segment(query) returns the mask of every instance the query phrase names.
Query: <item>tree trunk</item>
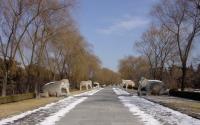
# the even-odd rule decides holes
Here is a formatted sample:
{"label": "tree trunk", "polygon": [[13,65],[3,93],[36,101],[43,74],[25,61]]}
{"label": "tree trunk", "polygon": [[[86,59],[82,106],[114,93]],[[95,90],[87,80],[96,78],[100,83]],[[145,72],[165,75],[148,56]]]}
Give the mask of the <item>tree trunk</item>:
{"label": "tree trunk", "polygon": [[6,96],[7,83],[8,77],[8,73],[9,72],[5,71],[5,74],[3,82],[2,91],[2,95],[3,97]]}
{"label": "tree trunk", "polygon": [[38,82],[36,82],[35,85],[34,89],[35,97],[38,98],[39,97],[38,90]]}
{"label": "tree trunk", "polygon": [[35,91],[34,89],[35,93],[36,98],[40,98],[40,84],[39,84],[41,80],[40,79],[40,70],[38,68],[37,71],[38,69],[37,73],[36,77],[37,76],[35,84]]}
{"label": "tree trunk", "polygon": [[60,73],[60,79],[63,79],[64,78],[64,74],[62,73]]}
{"label": "tree trunk", "polygon": [[36,98],[40,98],[40,83],[39,85],[40,81],[39,78],[40,76],[38,72],[37,78],[34,85],[35,85],[34,90],[35,96]]}
{"label": "tree trunk", "polygon": [[156,69],[154,67],[153,72],[153,79],[156,79]]}
{"label": "tree trunk", "polygon": [[57,80],[56,79],[56,74],[54,73],[52,73],[53,77],[53,81]]}
{"label": "tree trunk", "polygon": [[160,69],[159,80],[162,81],[163,77],[163,68]]}
{"label": "tree trunk", "polygon": [[29,93],[30,91],[30,84],[28,83],[27,82],[26,93]]}
{"label": "tree trunk", "polygon": [[181,85],[181,91],[184,91],[185,86],[185,82],[186,72],[186,67],[185,63],[182,67],[182,72]]}
{"label": "tree trunk", "polygon": [[30,75],[28,74],[27,82],[26,89],[26,93],[29,93],[30,91]]}
{"label": "tree trunk", "polygon": [[159,73],[160,77],[161,82],[163,79],[164,66],[164,65],[163,63],[160,69],[160,75]]}

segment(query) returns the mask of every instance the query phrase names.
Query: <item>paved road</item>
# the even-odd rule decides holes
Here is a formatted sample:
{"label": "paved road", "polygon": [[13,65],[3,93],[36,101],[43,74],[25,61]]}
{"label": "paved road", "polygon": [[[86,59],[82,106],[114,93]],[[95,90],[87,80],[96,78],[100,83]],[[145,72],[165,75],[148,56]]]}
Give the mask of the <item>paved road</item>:
{"label": "paved road", "polygon": [[65,98],[55,103],[52,103],[34,110],[25,112],[21,114],[8,118],[0,120],[0,125],[61,125],[144,125],[142,124],[149,125],[200,125],[200,120],[196,119],[184,114],[163,106],[152,102],[140,97],[136,96],[136,93],[131,90],[131,94],[127,92],[122,89],[117,88],[113,87],[115,88],[96,89],[83,93]]}
{"label": "paved road", "polygon": [[106,88],[91,96],[89,96],[87,100],[78,105],[72,110],[57,122],[55,123],[58,125],[142,125],[142,123],[138,117],[138,116],[133,115],[119,100],[117,95],[113,92],[112,88]]}

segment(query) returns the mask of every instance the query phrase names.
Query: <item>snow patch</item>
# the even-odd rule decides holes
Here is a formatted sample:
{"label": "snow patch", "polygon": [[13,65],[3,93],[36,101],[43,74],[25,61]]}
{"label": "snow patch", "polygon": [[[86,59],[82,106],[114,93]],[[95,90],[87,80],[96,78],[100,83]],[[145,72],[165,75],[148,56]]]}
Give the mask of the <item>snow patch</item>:
{"label": "snow patch", "polygon": [[[61,100],[59,100],[59,101],[48,104],[47,105],[33,110],[27,111],[18,115],[12,116],[11,117],[0,120],[0,125],[6,125],[4,124],[14,123],[14,122],[27,116],[33,114],[31,113],[35,113],[41,110],[48,109],[50,109],[55,105],[62,102],[69,101],[73,100],[74,99],[78,96],[85,95],[92,95],[101,90],[102,90],[102,88],[100,89],[96,89],[86,92],[72,96],[70,96]],[[75,102],[70,102],[73,103]]]}
{"label": "snow patch", "polygon": [[129,108],[129,111],[132,112],[133,115],[140,116],[138,117],[142,119],[142,120],[145,124],[146,125],[161,125],[161,123],[155,119],[150,115],[146,113],[145,112],[140,110],[136,105],[130,103],[129,98],[121,96],[117,97],[119,98],[122,103],[123,103],[125,107]]}
{"label": "snow patch", "polygon": [[131,94],[127,92],[118,88],[113,88],[113,91],[118,95],[129,95]]}
{"label": "snow patch", "polygon": [[75,95],[75,97],[80,96],[84,96],[93,95],[103,89],[104,88],[100,88],[98,89],[93,89],[93,90],[82,93]]}
{"label": "snow patch", "polygon": [[51,103],[46,105],[46,106],[38,108],[33,110],[27,111],[18,115],[13,116],[2,120],[0,121],[0,125],[2,125],[10,123],[15,123],[13,122],[24,117],[31,114],[43,109],[47,109],[60,102],[72,99],[74,97],[67,97],[67,98],[60,100],[57,102]]}
{"label": "snow patch", "polygon": [[[137,106],[131,103],[130,102],[129,98],[131,97],[120,96],[118,97],[125,107],[129,108],[129,111],[134,115],[139,116],[145,124],[146,125],[160,125],[161,123],[155,119],[150,115],[145,113],[145,112],[140,110]],[[113,88],[113,91],[118,95],[122,95],[126,94],[124,95],[129,95],[129,93],[125,91],[118,88]]]}
{"label": "snow patch", "polygon": [[[79,104],[88,98],[89,97],[81,97],[81,98],[70,104],[64,108],[63,108],[51,116],[46,118],[45,120],[38,124],[39,125],[55,125],[55,122],[59,121],[63,116],[64,118],[64,115],[68,113],[68,112],[74,108],[75,108],[75,106]],[[75,97],[79,96],[92,95],[96,93],[101,90],[103,89],[101,87],[100,89],[96,89],[86,92],[76,95],[75,96]]]}
{"label": "snow patch", "polygon": [[39,125],[54,125],[56,121],[58,121],[67,113],[74,108],[75,108],[75,106],[87,99],[87,97],[83,97],[70,104],[64,108],[61,109],[57,112],[51,116],[46,118],[45,120],[38,124]]}
{"label": "snow patch", "polygon": [[[139,98],[136,96],[134,96],[132,97],[140,100],[146,104],[151,105],[149,106],[153,106],[150,112],[150,114],[154,115],[156,117],[160,117],[158,118],[163,119],[163,122],[166,123],[170,124],[185,125],[200,125],[200,120],[197,119],[182,113],[177,111],[161,105],[156,103],[154,103],[143,98]],[[157,113],[155,115],[155,112],[159,112]]]}
{"label": "snow patch", "polygon": [[[128,107],[131,112],[135,115],[137,115],[148,125],[166,124],[169,125],[200,125],[200,120],[198,119],[193,118],[187,115],[169,108],[156,103],[152,102],[140,97],[136,96],[119,96],[120,101],[127,107]],[[117,93],[115,94],[121,95],[118,93],[128,93],[126,92],[121,92],[125,90],[122,90],[118,88],[113,88],[113,91]]]}

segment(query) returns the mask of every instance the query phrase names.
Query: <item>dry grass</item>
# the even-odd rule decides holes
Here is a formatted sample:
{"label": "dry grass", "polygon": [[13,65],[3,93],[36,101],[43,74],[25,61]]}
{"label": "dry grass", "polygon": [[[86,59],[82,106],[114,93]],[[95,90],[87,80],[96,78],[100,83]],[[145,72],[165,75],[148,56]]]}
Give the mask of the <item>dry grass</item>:
{"label": "dry grass", "polygon": [[160,103],[160,104],[171,108],[179,111],[189,115],[196,118],[200,119],[200,105],[199,101],[195,101],[181,98],[174,97],[164,96],[150,96],[148,97],[144,97],[147,99],[154,102]]}
{"label": "dry grass", "polygon": [[[43,98],[35,99],[30,99],[17,102],[10,103],[4,104],[0,104],[0,119],[8,117],[14,115],[19,114],[26,111],[35,109],[50,103],[53,102],[55,102],[61,99],[63,99],[63,97],[51,97],[47,98]],[[86,90],[81,91],[77,90],[71,90],[71,94],[69,95],[73,95],[82,93],[88,91]]]}
{"label": "dry grass", "polygon": [[0,107],[0,118],[4,118],[9,116],[18,114],[24,112],[28,110],[32,110],[41,106],[43,106],[51,102],[54,102],[59,100],[60,99],[62,98],[50,97],[50,98],[46,98],[34,99],[30,99],[17,102],[9,103],[5,104],[1,104]]}
{"label": "dry grass", "polygon": [[187,110],[193,113],[200,113],[200,103],[198,102],[197,104],[197,102],[183,101],[178,101],[174,102],[171,102],[167,104],[170,105],[170,106],[179,108],[183,110]]}

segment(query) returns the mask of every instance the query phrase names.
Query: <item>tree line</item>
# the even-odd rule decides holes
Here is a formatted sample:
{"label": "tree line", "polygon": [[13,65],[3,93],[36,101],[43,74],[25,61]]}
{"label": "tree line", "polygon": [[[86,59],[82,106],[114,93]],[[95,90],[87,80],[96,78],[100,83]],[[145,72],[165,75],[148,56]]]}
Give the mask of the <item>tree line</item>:
{"label": "tree line", "polygon": [[200,88],[199,81],[200,83],[199,67],[200,65],[193,67],[193,63],[199,63],[199,57],[192,59],[191,56],[193,53],[193,45],[199,45],[200,25],[200,0],[161,0],[160,2],[153,6],[151,14],[154,19],[147,30],[143,33],[140,39],[136,41],[134,45],[134,49],[137,49],[141,56],[137,57],[129,56],[131,57],[126,57],[119,62],[119,71],[124,78],[131,79],[138,81],[142,76],[153,79],[157,79],[165,81],[168,85],[169,88],[179,88],[183,91],[185,87],[189,87]]}
{"label": "tree line", "polygon": [[[72,17],[71,12],[74,8],[77,2],[73,0],[5,0],[1,0],[0,3],[0,81],[0,87],[1,95],[4,96],[11,94],[34,92],[39,95],[42,85],[48,82],[65,78],[69,79],[72,88],[76,88],[81,80],[87,80],[89,79],[107,83],[112,83],[120,79],[118,73],[117,73],[105,68],[101,67],[101,62],[97,56],[92,51],[91,46],[80,33],[76,24]],[[113,77],[113,80],[108,80],[107,77]],[[103,75],[107,74],[107,76]]]}

